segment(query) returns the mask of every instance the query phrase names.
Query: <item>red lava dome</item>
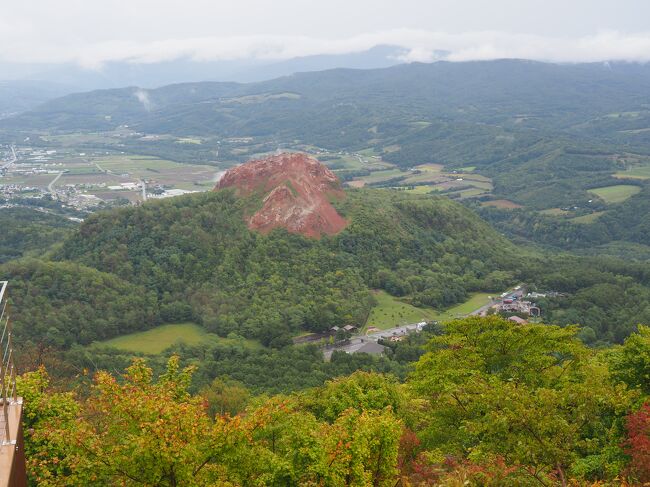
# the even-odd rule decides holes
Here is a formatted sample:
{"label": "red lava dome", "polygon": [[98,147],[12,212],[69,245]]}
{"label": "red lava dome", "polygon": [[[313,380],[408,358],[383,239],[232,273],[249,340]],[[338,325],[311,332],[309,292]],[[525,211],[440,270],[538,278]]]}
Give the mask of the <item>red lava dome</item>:
{"label": "red lava dome", "polygon": [[299,153],[285,153],[251,161],[227,171],[214,189],[233,187],[237,189],[238,194],[247,195],[260,192],[263,196],[263,207],[248,219],[249,228],[266,233],[277,227],[282,227],[293,233],[298,233],[308,237],[317,238],[324,234],[331,235],[337,234],[346,227],[348,222],[337,212],[330,202],[331,199],[346,197],[339,181],[335,174],[313,157]]}

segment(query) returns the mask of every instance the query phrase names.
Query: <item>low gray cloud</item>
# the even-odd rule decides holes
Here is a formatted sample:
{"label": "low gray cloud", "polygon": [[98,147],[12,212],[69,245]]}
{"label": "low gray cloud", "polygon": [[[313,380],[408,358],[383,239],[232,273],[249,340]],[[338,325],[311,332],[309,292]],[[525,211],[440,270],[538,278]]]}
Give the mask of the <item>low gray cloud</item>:
{"label": "low gray cloud", "polygon": [[75,63],[89,69],[100,69],[108,62],[153,63],[184,58],[199,61],[250,59],[281,60],[299,56],[359,52],[383,43],[406,49],[405,61],[430,61],[446,50],[451,61],[517,58],[562,62],[622,60],[646,62],[650,60],[650,31],[646,20],[650,15],[650,2],[643,0],[525,0],[399,0],[329,0],[325,2],[297,0],[239,0],[235,2],[208,0],[57,0],[5,0],[0,11],[0,61],[19,63]]}
{"label": "low gray cloud", "polygon": [[154,63],[186,58],[198,61],[232,60],[237,59],[280,60],[301,56],[321,54],[339,54],[362,51],[378,45],[394,45],[405,49],[404,61],[429,61],[439,58],[439,51],[447,51],[446,59],[453,61],[484,60],[500,58],[521,58],[557,62],[585,62],[619,60],[650,62],[650,33],[626,34],[609,31],[578,38],[557,38],[489,31],[453,34],[415,30],[394,30],[383,32],[365,34],[343,39],[320,39],[301,36],[265,36],[209,37],[163,40],[150,42],[112,41],[59,50],[51,46],[48,50],[22,54],[18,59],[0,46],[0,57],[6,61],[21,62],[73,62],[90,69],[100,69],[106,62]]}

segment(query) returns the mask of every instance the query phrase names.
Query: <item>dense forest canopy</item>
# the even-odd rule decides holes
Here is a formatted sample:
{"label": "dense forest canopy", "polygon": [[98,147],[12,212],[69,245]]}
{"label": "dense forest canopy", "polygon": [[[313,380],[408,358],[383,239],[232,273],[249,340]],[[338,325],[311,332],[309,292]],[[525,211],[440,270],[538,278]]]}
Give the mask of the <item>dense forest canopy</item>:
{"label": "dense forest canopy", "polygon": [[515,270],[517,261],[508,243],[465,208],[442,197],[420,197],[380,191],[352,191],[338,209],[352,224],[337,236],[315,240],[277,230],[266,236],[249,230],[243,219],[248,200],[235,198],[231,191],[226,190],[95,214],[65,241],[57,260],[72,261],[113,275],[156,294],[160,305],[160,318],[164,321],[197,320],[209,330],[224,336],[231,332],[260,339],[264,344],[286,344],[290,335],[300,330],[324,331],[335,325],[363,324],[373,303],[369,288],[382,288],[397,296],[409,296],[415,304],[442,308],[464,300],[468,292],[509,285],[507,269]]}
{"label": "dense forest canopy", "polygon": [[53,261],[13,260],[2,267],[3,275],[12,281],[17,334],[23,339],[66,348],[149,328],[161,323],[192,321],[223,337],[232,333],[261,341],[265,346],[282,347],[290,343],[292,336],[305,331],[322,332],[334,326],[363,325],[375,303],[372,289],[381,289],[413,305],[442,309],[466,300],[473,291],[498,293],[522,281],[542,291],[555,291],[563,296],[540,301],[546,321],[561,324],[578,323],[589,328],[584,337],[591,344],[621,342],[639,322],[649,321],[650,273],[646,264],[628,265],[615,259],[595,261],[571,256],[553,258],[525,252],[514,246],[461,205],[443,197],[382,190],[352,190],[345,200],[336,203],[338,211],[352,222],[341,234],[316,240],[276,230],[266,236],[247,229],[244,216],[256,202],[235,196],[229,189],[95,213],[69,235],[51,255]]}
{"label": "dense forest canopy", "polygon": [[135,360],[120,379],[103,371],[95,376],[91,390],[64,393],[52,391],[44,368],[21,376],[18,388],[26,400],[27,455],[31,477],[41,485],[273,485],[384,486],[405,485],[488,485],[511,486],[556,485],[638,485],[650,478],[646,436],[650,421],[647,380],[650,348],[648,328],[642,328],[613,351],[588,350],[575,336],[575,327],[562,328],[548,325],[519,325],[498,317],[472,318],[447,323],[441,333],[430,340],[404,385],[387,375],[359,372],[301,392],[270,397],[252,397],[239,382],[221,377],[195,395],[188,392],[195,367],[182,368],[179,356],[172,356],[158,378],[142,359]]}

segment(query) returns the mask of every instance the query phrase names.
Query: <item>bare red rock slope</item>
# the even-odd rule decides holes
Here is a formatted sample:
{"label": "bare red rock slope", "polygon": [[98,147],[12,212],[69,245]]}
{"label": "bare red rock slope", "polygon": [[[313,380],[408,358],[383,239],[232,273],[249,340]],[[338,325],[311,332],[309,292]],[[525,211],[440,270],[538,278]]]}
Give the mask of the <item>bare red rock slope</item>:
{"label": "bare red rock slope", "polygon": [[313,157],[298,153],[285,153],[249,162],[227,171],[217,185],[216,189],[235,187],[238,194],[246,196],[255,193],[260,193],[263,198],[263,207],[248,219],[249,228],[258,230],[265,233],[276,227],[283,227],[290,232],[317,238],[324,234],[333,235],[344,229],[348,223],[335,209],[329,201],[333,198],[344,198],[345,194],[336,175]]}

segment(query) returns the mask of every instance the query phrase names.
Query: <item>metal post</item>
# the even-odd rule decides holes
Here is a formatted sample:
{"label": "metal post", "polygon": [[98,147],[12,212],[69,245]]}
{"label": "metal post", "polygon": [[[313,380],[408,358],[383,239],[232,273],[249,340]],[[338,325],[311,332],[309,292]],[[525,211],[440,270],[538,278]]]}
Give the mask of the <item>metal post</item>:
{"label": "metal post", "polygon": [[9,402],[16,402],[15,372],[13,362],[12,333],[7,296],[6,297],[7,282],[3,280],[0,284],[0,326],[2,330],[0,337],[0,350],[2,350],[2,359],[0,365],[0,400],[2,403],[2,421],[4,423],[0,426],[2,430],[2,445],[11,444],[12,440],[10,436],[9,413]]}

